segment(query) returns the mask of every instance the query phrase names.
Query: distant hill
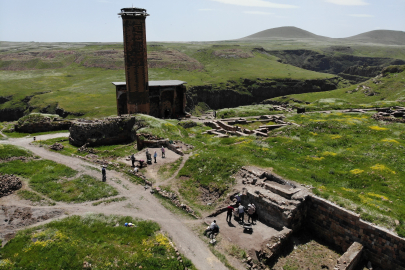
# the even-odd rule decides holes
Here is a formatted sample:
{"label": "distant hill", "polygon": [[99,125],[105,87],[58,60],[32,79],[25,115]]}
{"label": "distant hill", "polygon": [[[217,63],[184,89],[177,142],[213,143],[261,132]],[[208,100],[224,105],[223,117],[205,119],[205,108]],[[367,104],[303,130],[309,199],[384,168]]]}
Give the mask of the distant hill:
{"label": "distant hill", "polygon": [[383,30],[373,30],[375,31],[371,31],[350,37],[344,39],[346,40],[353,41],[359,41],[369,43],[375,43],[391,45],[405,45],[405,32],[401,31]]}
{"label": "distant hill", "polygon": [[310,39],[328,39],[327,37],[319,36],[312,33],[308,31],[295,27],[287,26],[289,27],[282,27],[274,28],[262,31],[249,36],[242,38],[245,39],[263,39],[284,38],[289,38]]}
{"label": "distant hill", "polygon": [[296,27],[289,26],[287,27],[281,27],[269,29],[250,35],[240,39],[241,40],[258,40],[281,39],[310,39],[320,41],[327,41],[350,42],[373,43],[389,45],[405,45],[405,32],[401,31],[383,30],[376,30],[364,33],[354,36],[346,38],[331,38],[314,34],[310,32]]}

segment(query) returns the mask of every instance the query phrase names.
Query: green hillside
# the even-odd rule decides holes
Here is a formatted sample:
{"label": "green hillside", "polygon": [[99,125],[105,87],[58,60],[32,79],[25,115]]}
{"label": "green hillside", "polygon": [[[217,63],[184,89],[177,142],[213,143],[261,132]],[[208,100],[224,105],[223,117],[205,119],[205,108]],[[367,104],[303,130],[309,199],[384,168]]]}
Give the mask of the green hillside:
{"label": "green hillside", "polygon": [[391,106],[403,106],[405,103],[405,66],[392,66],[385,69],[382,75],[363,83],[351,86],[346,88],[325,92],[310,93],[293,95],[271,99],[272,101],[276,101],[284,103],[289,103],[296,106],[304,107],[309,111],[331,109],[364,108]]}
{"label": "green hillside", "polygon": [[[14,120],[30,112],[57,113],[57,109],[70,117],[98,117],[116,114],[115,91],[112,81],[125,81],[123,53],[122,44],[84,43],[18,43],[0,42],[0,110],[3,115],[15,113]],[[149,80],[176,79],[186,81],[189,88],[193,86],[212,85],[214,89],[224,90],[228,83],[238,91],[244,79],[255,81],[259,79],[271,80],[276,79],[306,80],[331,78],[335,75],[311,71],[281,63],[279,58],[264,52],[272,50],[289,50],[304,49],[331,55],[339,55],[343,53],[351,55],[373,57],[386,57],[405,60],[405,50],[402,46],[392,47],[360,45],[353,46],[342,52],[342,48],[326,41],[315,44],[284,40],[248,42],[239,40],[211,43],[149,43],[148,48]]]}
{"label": "green hillside", "polygon": [[[26,114],[28,111],[54,113],[56,108],[61,108],[68,112],[82,114],[86,117],[108,116],[116,114],[115,89],[111,82],[116,81],[125,81],[122,45],[118,44],[110,45],[89,45],[75,48],[61,49],[27,48],[23,47],[0,53],[0,109],[19,109]],[[252,52],[253,46],[220,46],[208,44],[153,44],[148,47],[149,75],[150,80],[176,79],[186,81],[190,86],[225,83],[230,80],[266,78],[317,79],[330,78],[332,75],[313,72],[277,62],[276,57]]]}

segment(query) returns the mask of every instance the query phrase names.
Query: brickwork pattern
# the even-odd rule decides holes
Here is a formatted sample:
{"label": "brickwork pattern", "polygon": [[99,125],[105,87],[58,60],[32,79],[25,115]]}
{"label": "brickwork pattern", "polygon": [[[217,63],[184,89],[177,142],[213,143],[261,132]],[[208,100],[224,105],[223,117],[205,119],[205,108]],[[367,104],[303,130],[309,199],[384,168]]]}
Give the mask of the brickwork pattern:
{"label": "brickwork pattern", "polygon": [[377,265],[384,269],[405,270],[405,239],[398,236],[393,233],[373,225],[360,219],[359,215],[342,208],[332,203],[312,195],[308,197],[307,224],[308,228],[321,237],[345,251],[351,246],[353,242],[360,242],[365,248],[364,255],[367,260],[371,261],[373,265]]}

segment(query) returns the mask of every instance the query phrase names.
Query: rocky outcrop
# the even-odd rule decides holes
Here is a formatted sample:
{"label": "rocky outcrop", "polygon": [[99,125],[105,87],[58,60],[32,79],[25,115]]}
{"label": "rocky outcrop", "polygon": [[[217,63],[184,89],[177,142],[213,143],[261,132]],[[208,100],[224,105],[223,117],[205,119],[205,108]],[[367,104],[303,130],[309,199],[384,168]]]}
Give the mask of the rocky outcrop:
{"label": "rocky outcrop", "polygon": [[253,103],[259,103],[267,99],[286,95],[313,92],[328,91],[337,89],[342,79],[338,77],[329,79],[309,80],[275,79],[275,80],[268,79],[256,80],[243,79],[242,83],[229,82],[225,89],[215,85],[196,86],[188,88],[188,96],[187,105],[190,110],[193,105],[202,102],[206,103],[210,108],[215,110],[219,109],[249,105]]}
{"label": "rocky outcrop", "polygon": [[15,131],[26,133],[31,133],[44,132],[60,130],[68,130],[72,123],[72,122],[68,120],[64,120],[50,116],[39,114],[30,114],[19,119],[15,127]]}
{"label": "rocky outcrop", "polygon": [[[405,65],[405,60],[388,58],[366,57],[361,57],[348,54],[340,54],[330,53],[327,48],[325,54],[309,50],[294,50],[272,51],[267,51],[262,48],[256,48],[255,51],[266,54],[270,54],[279,58],[281,62],[305,69],[323,73],[338,74],[346,79],[350,80],[354,83],[362,82],[379,74],[386,67],[390,65]],[[351,76],[357,76],[355,77],[349,77]]]}
{"label": "rocky outcrop", "polygon": [[70,132],[69,143],[76,146],[82,146],[86,143],[88,146],[107,145],[117,144],[135,140],[135,131],[132,131],[137,119],[133,116],[122,116],[120,117],[116,117],[93,120],[86,120],[82,119],[73,122],[69,130]]}

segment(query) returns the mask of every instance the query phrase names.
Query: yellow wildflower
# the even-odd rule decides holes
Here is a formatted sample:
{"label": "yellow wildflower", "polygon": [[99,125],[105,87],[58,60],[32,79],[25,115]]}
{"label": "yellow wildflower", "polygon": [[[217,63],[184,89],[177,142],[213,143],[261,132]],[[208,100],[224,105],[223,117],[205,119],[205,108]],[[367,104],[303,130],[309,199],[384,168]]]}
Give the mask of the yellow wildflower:
{"label": "yellow wildflower", "polygon": [[389,200],[388,197],[374,193],[367,193],[367,195],[374,197],[380,198],[381,199],[387,201]]}
{"label": "yellow wildflower", "polygon": [[388,130],[388,128],[385,128],[377,126],[370,126],[369,128],[373,130],[379,131]]}
{"label": "yellow wildflower", "polygon": [[322,153],[322,155],[327,156],[336,156],[337,154],[337,153],[326,151]]}
{"label": "yellow wildflower", "polygon": [[363,173],[364,171],[365,170],[355,169],[350,171],[351,173],[356,175],[359,174]]}
{"label": "yellow wildflower", "polygon": [[376,170],[389,172],[395,174],[396,174],[396,172],[389,169],[389,168],[382,164],[377,164],[373,166],[372,165],[371,169]]}
{"label": "yellow wildflower", "polygon": [[343,137],[339,135],[330,135],[330,137],[332,140],[337,139],[339,139]]}
{"label": "yellow wildflower", "polygon": [[395,143],[399,143],[399,142],[393,139],[390,139],[386,138],[388,139],[383,139],[382,142]]}

